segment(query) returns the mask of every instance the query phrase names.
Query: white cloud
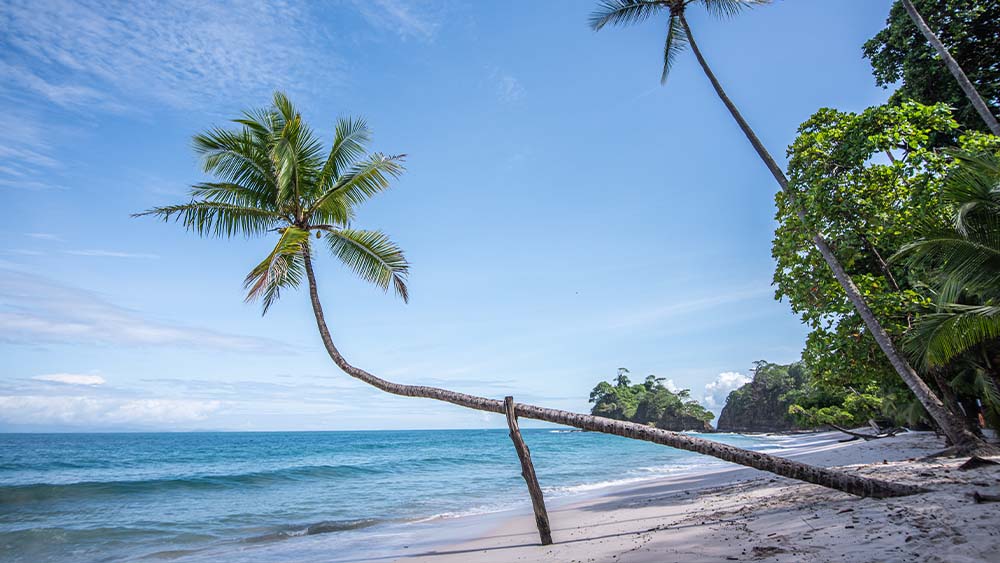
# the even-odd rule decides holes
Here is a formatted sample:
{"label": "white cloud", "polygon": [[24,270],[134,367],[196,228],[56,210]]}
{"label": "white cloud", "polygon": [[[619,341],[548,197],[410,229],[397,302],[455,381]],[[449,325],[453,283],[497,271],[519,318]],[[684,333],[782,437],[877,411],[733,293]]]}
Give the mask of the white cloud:
{"label": "white cloud", "polygon": [[61,241],[60,237],[54,234],[50,233],[24,233],[27,237],[40,240]]}
{"label": "white cloud", "polygon": [[221,408],[222,402],[214,400],[161,399],[123,399],[82,396],[62,396],[16,395],[12,396],[0,396],[0,422],[15,425],[40,425],[55,424],[72,426],[99,427],[125,426],[146,427],[181,424],[202,421]]}
{"label": "white cloud", "polygon": [[159,258],[157,254],[141,253],[134,253],[96,249],[88,249],[84,250],[68,250],[63,253],[76,256],[99,257],[128,258],[151,259]]}
{"label": "white cloud", "polygon": [[728,396],[730,392],[738,388],[751,381],[751,378],[743,374],[736,372],[723,372],[718,375],[716,379],[705,386],[705,393],[703,399],[703,404],[711,410],[721,409],[725,404]]}
{"label": "white cloud", "polygon": [[115,305],[89,291],[63,286],[41,277],[12,270],[0,270],[0,341],[28,344],[51,342],[95,345],[167,346],[263,353],[285,353],[289,348],[285,344],[269,339],[230,334],[214,330],[149,319],[136,312]]}
{"label": "white cloud", "polygon": [[71,385],[78,385],[94,386],[106,384],[106,380],[101,375],[65,373],[54,373],[35,376],[30,379],[41,381],[60,383]]}
{"label": "white cloud", "polygon": [[294,3],[259,0],[223,0],[215,2],[180,0],[174,2],[98,0],[12,0],[4,3],[0,40],[5,47],[0,56],[0,81],[40,98],[64,107],[118,109],[124,106],[141,106],[135,101],[153,99],[177,107],[193,107],[209,100],[226,102],[234,94],[255,99],[275,88],[301,82],[295,79],[309,74],[317,84],[328,84],[339,72],[339,62],[325,49],[318,48],[328,36],[309,9]]}
{"label": "white cloud", "polygon": [[427,40],[433,38],[439,26],[424,12],[419,13],[410,3],[403,0],[355,0],[353,3],[368,23],[374,27],[392,32],[404,39],[411,37]]}
{"label": "white cloud", "polygon": [[[30,112],[26,112],[16,106],[8,111],[0,113],[0,177],[0,187],[29,191],[38,191],[52,189],[63,189],[59,185],[38,178],[48,178],[52,176],[52,170],[57,167],[58,161],[51,156],[52,148],[49,139],[63,133],[62,127],[42,127]],[[3,76],[0,72],[0,91],[2,91]]]}
{"label": "white cloud", "polygon": [[500,100],[505,103],[514,103],[524,98],[526,94],[525,90],[518,79],[512,75],[495,68],[490,76],[495,88],[496,93]]}

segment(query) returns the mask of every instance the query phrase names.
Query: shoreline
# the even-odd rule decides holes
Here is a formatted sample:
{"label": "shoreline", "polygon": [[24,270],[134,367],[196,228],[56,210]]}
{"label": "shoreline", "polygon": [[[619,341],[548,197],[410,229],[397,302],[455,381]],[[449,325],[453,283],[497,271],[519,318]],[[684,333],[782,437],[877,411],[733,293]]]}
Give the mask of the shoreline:
{"label": "shoreline", "polygon": [[961,460],[917,460],[943,448],[943,443],[931,432],[912,432],[872,442],[839,442],[846,437],[837,431],[786,435],[788,444],[770,451],[801,461],[921,484],[933,489],[930,493],[888,500],[862,499],[813,485],[800,483],[744,467],[728,465],[688,471],[547,501],[555,544],[541,547],[530,510],[526,509],[440,520],[423,543],[411,551],[357,561],[398,561],[402,563],[507,563],[514,561],[662,563],[668,561],[884,561],[889,562],[920,561],[963,562],[1000,560],[1000,511],[989,505],[976,505],[971,498],[972,490],[995,495],[1000,487],[1000,468],[995,466],[966,472],[956,471]]}

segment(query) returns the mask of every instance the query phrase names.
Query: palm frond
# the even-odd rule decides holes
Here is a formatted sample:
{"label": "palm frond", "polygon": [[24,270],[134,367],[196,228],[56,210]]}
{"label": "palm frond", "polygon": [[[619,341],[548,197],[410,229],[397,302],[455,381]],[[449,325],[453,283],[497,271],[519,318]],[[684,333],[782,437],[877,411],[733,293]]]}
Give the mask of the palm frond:
{"label": "palm frond", "polygon": [[211,202],[222,203],[245,207],[255,207],[262,210],[278,212],[277,208],[271,194],[251,187],[228,182],[205,182],[192,185],[190,193],[194,200],[206,200]]}
{"label": "palm frond", "polygon": [[921,316],[910,331],[904,343],[906,350],[922,364],[929,367],[942,366],[974,346],[988,340],[1000,338],[1000,306],[988,305],[967,305],[951,304],[946,306],[939,312]]}
{"label": "palm frond", "polygon": [[306,212],[307,217],[320,210],[331,212],[335,211],[335,206],[349,206],[358,205],[390,187],[390,178],[398,178],[405,169],[403,165],[405,155],[386,156],[376,152],[368,159],[352,166],[348,172],[341,176],[335,184],[316,200]]}
{"label": "palm frond", "polygon": [[262,314],[266,314],[271,305],[279,298],[282,289],[297,287],[301,281],[304,270],[304,261],[302,253],[308,251],[309,232],[292,227],[284,229],[276,245],[270,254],[247,275],[244,281],[244,287],[247,291],[246,302],[261,300],[263,308]]}
{"label": "palm frond", "polygon": [[327,231],[326,236],[331,252],[362,279],[387,291],[391,284],[396,293],[404,302],[408,302],[408,290],[406,284],[409,266],[401,249],[385,234],[380,231],[345,229],[332,229]]}
{"label": "palm frond", "polygon": [[196,152],[202,159],[202,167],[204,171],[226,181],[264,191],[274,184],[274,176],[267,152],[267,145],[258,143],[249,130],[235,131],[216,128],[194,136],[193,145]]}
{"label": "palm frond", "polygon": [[230,237],[239,234],[249,237],[261,235],[281,223],[284,219],[281,215],[266,209],[209,201],[194,201],[186,204],[158,207],[133,215],[133,217],[148,216],[157,216],[166,221],[173,219],[180,222],[187,230],[192,231],[201,236],[223,236]]}
{"label": "palm frond", "polygon": [[664,48],[664,62],[661,77],[661,84],[665,84],[669,73],[677,57],[686,47],[688,43],[688,38],[679,15],[671,15]]}
{"label": "palm frond", "polygon": [[644,21],[661,10],[669,8],[668,3],[661,0],[602,0],[595,11],[589,16],[589,25],[595,31],[599,31],[607,25],[614,25],[625,26]]}
{"label": "palm frond", "polygon": [[758,5],[770,4],[771,0],[702,0],[702,2],[709,13],[718,17],[725,18],[733,17],[737,15],[745,9]]}
{"label": "palm frond", "polygon": [[942,274],[949,278],[948,283],[971,290],[994,287],[1000,287],[1000,226],[994,224],[991,228],[977,229],[969,234],[974,236],[965,236],[955,231],[941,230],[905,245],[892,257],[893,261],[903,259],[909,263],[927,268],[940,268]]}
{"label": "palm frond", "polygon": [[334,140],[330,151],[317,183],[319,189],[327,189],[330,183],[335,182],[343,172],[364,155],[367,144],[371,139],[371,133],[364,119],[339,118],[336,125]]}
{"label": "palm frond", "polygon": [[996,213],[1000,212],[1000,158],[988,152],[972,153],[964,151],[953,150],[948,153],[953,157],[957,165],[950,172],[942,192],[943,199],[956,206],[954,225],[960,233],[965,233],[977,212]]}

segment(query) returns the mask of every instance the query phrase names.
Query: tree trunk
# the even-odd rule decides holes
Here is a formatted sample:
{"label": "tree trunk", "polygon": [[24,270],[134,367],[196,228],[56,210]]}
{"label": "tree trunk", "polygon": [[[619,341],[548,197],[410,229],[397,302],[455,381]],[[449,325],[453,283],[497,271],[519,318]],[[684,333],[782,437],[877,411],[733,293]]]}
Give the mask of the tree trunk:
{"label": "tree trunk", "polygon": [[[862,477],[836,470],[818,467],[760,452],[751,451],[689,435],[660,429],[636,423],[546,408],[515,402],[514,409],[517,416],[645,441],[703,454],[793,479],[804,481],[863,497],[885,498],[913,494],[923,491],[919,487]],[[399,384],[378,377],[347,362],[334,344],[324,316],[308,246],[303,252],[311,302],[320,335],[327,352],[336,365],[349,375],[383,391],[401,396],[434,399],[481,411],[505,414],[506,410],[502,401],[471,395],[434,387]]]}
{"label": "tree trunk", "polygon": [[[852,279],[842,266],[822,234],[817,232],[812,238],[814,245],[821,254],[876,341],[898,374],[954,444],[962,451],[972,451],[988,448],[987,444],[968,431],[962,421],[948,412],[944,405],[904,358],[899,354],[890,338],[865,301]],[[694,39],[685,16],[681,11],[680,18],[691,47],[700,65],[719,96],[779,185],[805,228],[810,229],[805,210],[797,205],[794,192],[789,188],[788,181],[783,172],[725,92],[703,56]]]}
{"label": "tree trunk", "polygon": [[506,396],[504,402],[505,410],[511,439],[514,445],[522,467],[522,475],[528,488],[538,531],[542,545],[548,545],[552,544],[551,530],[544,502],[543,493],[539,484],[530,455],[530,451],[523,439],[518,426],[515,404],[512,396]]}
{"label": "tree trunk", "polygon": [[937,36],[928,26],[914,5],[911,0],[901,0],[912,21],[934,48],[958,83],[963,91],[989,128],[992,134],[1000,136],[1000,124],[974,86],[968,78],[960,66]]}

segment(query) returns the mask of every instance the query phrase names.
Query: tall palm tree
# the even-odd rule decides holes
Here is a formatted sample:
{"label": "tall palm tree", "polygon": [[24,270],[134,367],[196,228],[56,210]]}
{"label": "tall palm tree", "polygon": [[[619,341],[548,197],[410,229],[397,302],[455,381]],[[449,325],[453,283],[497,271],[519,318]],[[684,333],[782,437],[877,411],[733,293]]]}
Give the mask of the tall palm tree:
{"label": "tall palm tree", "polygon": [[[670,70],[678,54],[689,45],[716,92],[781,188],[803,224],[809,228],[805,210],[797,206],[794,192],[781,168],[767,150],[724,90],[702,54],[686,18],[686,10],[691,5],[700,4],[713,14],[719,16],[734,16],[747,7],[769,3],[771,0],[602,0],[590,19],[590,25],[596,32],[608,25],[627,25],[642,22],[653,16],[665,13],[667,17],[667,32],[664,50],[661,83],[665,83]],[[821,233],[814,231],[813,242],[895,370],[941,428],[958,451],[985,451],[989,446],[967,429],[960,419],[952,414],[900,353],[863,298],[856,285],[837,259],[831,247]]]}
{"label": "tall palm tree", "polygon": [[[321,144],[286,97],[277,92],[272,107],[249,112],[234,121],[239,127],[235,130],[216,128],[195,137],[195,149],[203,159],[204,170],[220,181],[193,185],[189,203],[154,208],[140,214],[178,221],[186,228],[200,235],[221,237],[279,235],[274,249],[246,276],[247,300],[261,300],[265,312],[280,296],[280,291],[300,286],[304,273],[319,334],[330,358],[346,373],[381,390],[401,396],[429,398],[487,412],[506,414],[505,402],[433,387],[398,384],[378,377],[349,363],[335,345],[320,302],[309,240],[313,233],[326,239],[332,253],[362,278],[386,290],[391,286],[406,301],[408,265],[401,250],[381,231],[356,230],[348,226],[356,207],[374,195],[389,188],[391,180],[403,172],[402,156],[365,155],[370,133],[362,120],[339,120],[331,149],[324,154]],[[513,406],[517,416],[648,441],[713,456],[731,462],[855,494],[882,498],[916,493],[920,488],[861,477],[644,425],[518,403]]]}
{"label": "tall palm tree", "polygon": [[934,32],[929,27],[911,0],[901,0],[902,4],[915,25],[933,47],[940,57],[976,110],[987,125],[992,134],[1000,136],[1000,124],[986,103],[960,66]]}

